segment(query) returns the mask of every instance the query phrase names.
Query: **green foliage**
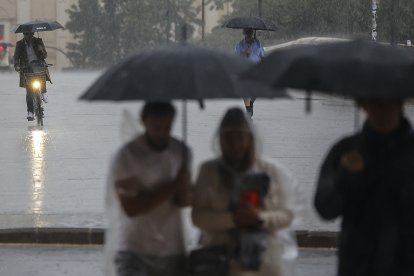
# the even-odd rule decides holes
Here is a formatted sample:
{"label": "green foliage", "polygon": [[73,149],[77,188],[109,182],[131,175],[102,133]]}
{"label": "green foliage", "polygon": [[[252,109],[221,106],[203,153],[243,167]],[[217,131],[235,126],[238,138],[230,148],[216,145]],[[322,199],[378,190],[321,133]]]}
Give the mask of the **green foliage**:
{"label": "green foliage", "polygon": [[395,5],[395,38],[396,42],[401,43],[405,43],[407,39],[414,40],[414,1],[410,0],[381,0],[379,5],[378,16],[378,37],[380,41],[390,41],[391,35],[391,26],[392,22],[391,20],[392,16],[391,13],[392,9],[391,5],[393,1]]}
{"label": "green foliage", "polygon": [[189,37],[195,26],[201,23],[196,17],[197,11],[192,0],[125,0],[121,1],[115,0],[80,0],[78,6],[74,6],[68,11],[70,20],[66,27],[74,34],[77,42],[68,44],[70,54],[78,67],[96,67],[110,65],[115,63],[124,57],[139,49],[171,43],[180,39],[179,29],[184,23],[189,25]]}
{"label": "green foliage", "polygon": [[104,17],[103,10],[97,0],[79,0],[78,6],[73,5],[68,11],[70,21],[66,24],[66,28],[73,34],[77,42],[75,43],[68,43],[69,55],[76,65],[82,68],[103,66],[107,61],[107,60],[102,49],[105,46],[100,43],[104,40],[106,33],[102,24],[96,23],[104,21]]}
{"label": "green foliage", "polygon": [[[262,0],[262,16],[270,19],[279,27],[278,31],[265,36],[263,39],[264,44],[271,44],[276,41],[285,41],[307,36],[328,36],[352,38],[357,37],[371,38],[372,17],[371,10],[372,0]],[[414,40],[414,0],[379,0],[378,21],[378,36],[380,41],[390,41],[391,11],[391,1],[396,2],[396,38],[397,42],[403,43],[408,39]],[[227,18],[223,18],[222,22],[227,19],[236,16],[241,16],[258,15],[258,0],[210,0],[209,3],[213,3],[216,8],[222,8],[225,3],[229,3],[233,6],[233,11]],[[211,35],[207,36],[207,44],[214,46],[228,46],[223,30],[216,28]],[[233,39],[233,45],[238,40],[232,35],[228,35],[228,40]],[[242,37],[239,32],[236,32],[239,40]]]}
{"label": "green foliage", "polygon": [[[65,27],[74,34],[76,41],[68,44],[69,54],[78,67],[99,67],[109,65],[114,63],[138,49],[176,42],[179,38],[178,27],[185,22],[193,28],[201,24],[196,14],[200,11],[201,1],[183,0],[79,0],[79,4],[68,10],[70,20]],[[371,6],[372,0],[262,0],[262,16],[273,21],[280,28],[275,32],[258,32],[257,37],[266,45],[274,44],[307,36],[362,37],[371,39]],[[414,0],[379,0],[378,21],[378,37],[380,41],[390,41],[391,31],[391,3],[394,2],[396,6],[395,20],[396,32],[395,37],[397,42],[403,43],[408,39],[414,40]],[[242,37],[241,30],[224,29],[220,27],[223,22],[231,17],[240,16],[258,15],[258,0],[205,0],[206,5],[213,4],[213,8],[222,9],[226,3],[232,5],[232,13],[222,19],[212,33],[205,36],[205,45],[232,50],[234,46]]]}
{"label": "green foliage", "polygon": [[[147,1],[125,0],[120,6],[122,16],[123,20],[120,34],[123,47],[125,54],[144,47],[151,47],[176,41],[180,39],[180,28],[184,23],[191,24],[199,24],[196,18],[197,14],[196,10],[192,5],[192,0],[155,0]],[[190,24],[190,34],[193,30]]]}

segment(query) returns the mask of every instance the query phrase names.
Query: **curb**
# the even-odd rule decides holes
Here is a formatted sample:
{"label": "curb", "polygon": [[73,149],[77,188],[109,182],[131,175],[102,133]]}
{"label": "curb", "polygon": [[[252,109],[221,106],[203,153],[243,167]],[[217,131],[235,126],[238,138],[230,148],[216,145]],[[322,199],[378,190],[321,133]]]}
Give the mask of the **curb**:
{"label": "curb", "polygon": [[104,241],[104,229],[98,228],[18,228],[14,229],[0,229],[0,243],[7,244],[17,243],[28,244],[68,244],[91,245],[102,245]]}
{"label": "curb", "polygon": [[[101,228],[18,228],[14,229],[0,229],[0,243],[5,244],[14,244],[18,243],[25,244],[60,244],[95,245],[102,245],[104,242],[104,233],[105,229]],[[308,248],[336,248],[338,237],[338,232],[306,231],[296,231],[296,236],[299,247]]]}
{"label": "curb", "polygon": [[338,243],[338,232],[313,231],[296,231],[296,235],[297,241],[299,247],[308,248],[336,248]]}

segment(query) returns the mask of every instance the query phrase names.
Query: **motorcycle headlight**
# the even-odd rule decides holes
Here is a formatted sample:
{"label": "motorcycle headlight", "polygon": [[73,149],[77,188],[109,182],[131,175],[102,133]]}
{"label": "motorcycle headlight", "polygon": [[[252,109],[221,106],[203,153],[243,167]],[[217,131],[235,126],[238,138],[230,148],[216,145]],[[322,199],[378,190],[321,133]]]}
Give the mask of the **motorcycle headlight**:
{"label": "motorcycle headlight", "polygon": [[32,83],[32,87],[35,89],[39,89],[41,86],[41,85],[40,81],[36,80],[35,79]]}

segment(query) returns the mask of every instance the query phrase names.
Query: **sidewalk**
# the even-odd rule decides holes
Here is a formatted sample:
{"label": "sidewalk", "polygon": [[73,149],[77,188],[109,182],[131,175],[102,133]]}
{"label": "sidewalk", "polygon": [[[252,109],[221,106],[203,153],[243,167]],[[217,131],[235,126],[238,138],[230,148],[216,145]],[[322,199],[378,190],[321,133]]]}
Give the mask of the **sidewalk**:
{"label": "sidewalk", "polygon": [[[102,246],[62,246],[40,245],[0,245],[0,275],[15,276],[19,276],[23,275],[28,276],[34,275],[53,276],[68,275],[72,276],[79,275],[105,275],[105,269],[104,252]],[[296,276],[334,276],[336,264],[335,250],[307,249],[300,249],[299,256],[296,266]]]}
{"label": "sidewalk", "polygon": [[[4,229],[0,230],[0,244],[64,244],[87,245],[102,245],[104,241],[104,228],[18,228],[16,229]],[[337,233],[331,232],[297,231],[296,234],[299,247],[306,248],[335,248],[337,243]]]}

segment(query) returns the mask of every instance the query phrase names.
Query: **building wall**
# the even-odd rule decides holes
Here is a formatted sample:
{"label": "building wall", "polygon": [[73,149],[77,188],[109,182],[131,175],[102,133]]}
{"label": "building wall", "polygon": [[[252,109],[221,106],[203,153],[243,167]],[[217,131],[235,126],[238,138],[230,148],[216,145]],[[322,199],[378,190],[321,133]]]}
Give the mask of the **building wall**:
{"label": "building wall", "polygon": [[[224,6],[222,10],[211,9],[212,5],[213,4],[206,5],[204,9],[205,19],[205,34],[211,33],[213,28],[219,25],[219,21],[220,21],[222,17],[228,14],[232,11],[231,5],[227,3],[228,4],[224,4]],[[194,3],[194,7],[199,8],[200,12],[199,11],[198,17],[201,21],[202,17],[201,8],[201,4],[202,0],[195,0]],[[196,38],[201,38],[202,36],[202,29],[200,26],[195,33],[194,36]]]}
{"label": "building wall", "polygon": [[[0,0],[0,39],[14,43],[22,38],[22,34],[16,34],[12,33],[12,29],[18,24],[38,19],[51,20],[55,20],[64,26],[69,19],[66,10],[70,8],[71,5],[78,3],[78,0]],[[47,62],[54,64],[54,69],[60,69],[71,66],[71,62],[65,55],[67,42],[70,42],[73,38],[69,31],[60,29],[50,32],[39,32],[39,35],[44,41],[48,54]],[[5,29],[2,37],[1,29]],[[13,53],[13,47],[9,50]]]}
{"label": "building wall", "polygon": [[16,8],[17,8],[13,0],[0,0],[0,25],[2,29],[2,31],[0,34],[0,39],[2,39],[6,41],[10,41],[12,37],[10,31],[15,21],[16,15]]}
{"label": "building wall", "polygon": [[213,28],[219,25],[218,21],[219,22],[223,16],[227,15],[231,12],[231,8],[230,4],[226,3],[223,10],[210,10],[211,5],[208,5],[205,9],[205,32],[207,33],[211,33]]}

